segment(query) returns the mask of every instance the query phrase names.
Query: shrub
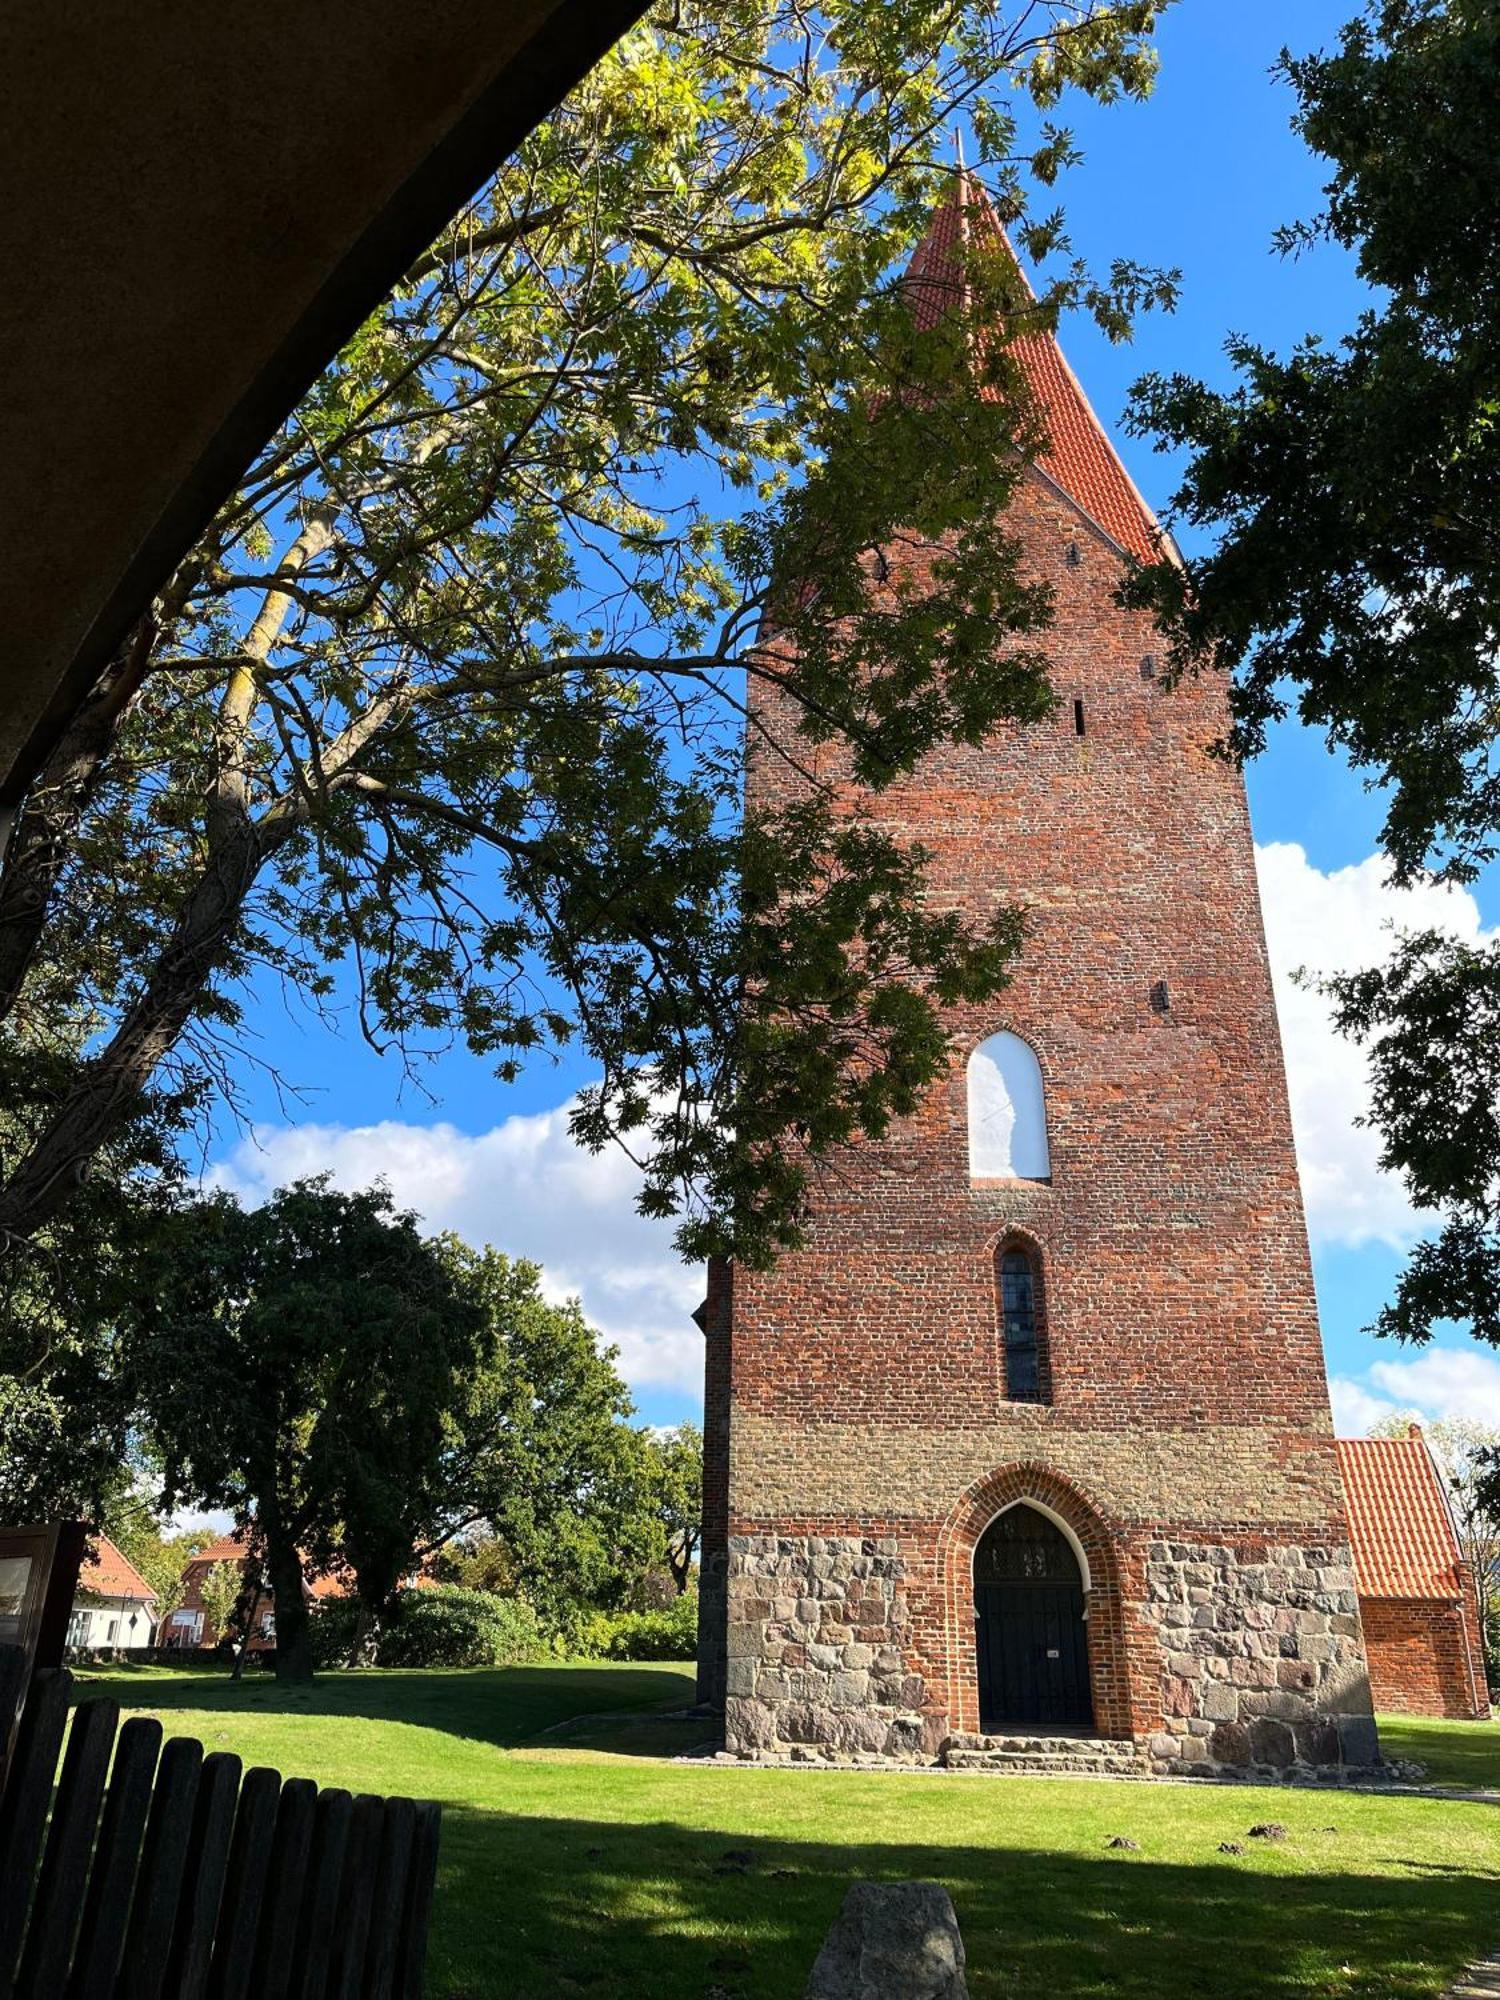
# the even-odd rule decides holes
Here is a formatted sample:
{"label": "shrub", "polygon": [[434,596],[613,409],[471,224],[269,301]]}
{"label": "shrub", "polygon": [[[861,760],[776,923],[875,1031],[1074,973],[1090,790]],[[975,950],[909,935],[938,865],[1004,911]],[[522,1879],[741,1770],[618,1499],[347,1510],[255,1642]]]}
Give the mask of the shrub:
{"label": "shrub", "polygon": [[332,1597],[316,1600],[311,1608],[309,1624],[310,1645],[314,1667],[320,1669],[342,1668],[347,1665],[356,1627],[357,1601],[351,1597]]}
{"label": "shrub", "polygon": [[377,1662],[381,1667],[440,1667],[497,1666],[530,1662],[544,1657],[547,1649],[535,1611],[526,1600],[444,1585],[401,1592],[399,1617],[385,1628],[378,1643]]}
{"label": "shrub", "polygon": [[690,1591],[677,1597],[671,1605],[661,1610],[578,1613],[568,1621],[561,1634],[564,1651],[573,1658],[660,1661],[691,1659],[697,1650],[697,1592]]}

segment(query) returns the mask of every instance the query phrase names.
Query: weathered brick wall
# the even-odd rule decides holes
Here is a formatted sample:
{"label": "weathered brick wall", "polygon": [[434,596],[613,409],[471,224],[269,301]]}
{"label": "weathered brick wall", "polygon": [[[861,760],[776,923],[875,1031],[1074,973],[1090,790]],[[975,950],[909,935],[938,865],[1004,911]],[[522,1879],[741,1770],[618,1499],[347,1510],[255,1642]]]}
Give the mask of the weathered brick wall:
{"label": "weathered brick wall", "polygon": [[[1029,475],[1006,517],[1033,568],[1057,593],[1049,641],[1058,714],[976,748],[946,747],[869,806],[882,825],[931,849],[932,899],[980,915],[1010,902],[1029,910],[1029,941],[1012,987],[991,1006],[951,1009],[952,1066],[913,1118],[836,1162],[820,1189],[808,1247],[769,1272],[735,1275],[728,1461],[728,1638],[740,1689],[766,1669],[777,1705],[820,1706],[786,1649],[863,1647],[853,1616],[777,1617],[773,1607],[827,1600],[804,1590],[818,1541],[898,1543],[904,1613],[884,1642],[888,1662],[854,1708],[920,1738],[970,1725],[977,1698],[968,1562],[989,1494],[1055,1487],[1107,1572],[1089,1616],[1097,1721],[1112,1732],[1157,1738],[1161,1762],[1203,1763],[1214,1729],[1255,1719],[1250,1694],[1289,1727],[1327,1717],[1335,1727],[1296,1736],[1298,1749],[1363,1763],[1374,1750],[1357,1612],[1273,1599],[1276,1608],[1349,1625],[1308,1631],[1328,1652],[1297,1678],[1244,1618],[1209,1646],[1170,1644],[1146,1583],[1154,1544],[1223,1550],[1225,1605],[1287,1587],[1267,1547],[1300,1553],[1301,1589],[1342,1602],[1345,1586],[1307,1586],[1306,1574],[1347,1568],[1347,1538],[1243,784],[1207,747],[1225,725],[1221,690],[1210,678],[1162,691],[1149,622],[1116,606],[1117,553],[1046,480]],[[1051,1182],[969,1182],[965,1063],[975,1045],[1004,1027],[1036,1050],[1046,1086]],[[1045,1268],[1047,1405],[1008,1402],[997,1319],[994,1249],[1016,1229],[1035,1242]],[[760,1751],[794,1739],[731,1690],[729,1740]],[[751,797],[769,803],[801,785],[790,764],[761,745],[750,756]],[[784,735],[788,718],[760,691],[760,724]],[[823,778],[840,781],[836,752],[804,752]],[[891,588],[922,560],[892,552]],[[1193,1652],[1197,1695],[1184,1696],[1184,1651]],[[1263,1666],[1217,1674],[1236,1651]],[[817,1673],[867,1672],[820,1657]],[[1224,1710],[1223,1680],[1247,1697]]]}
{"label": "weathered brick wall", "polygon": [[1366,1599],[1361,1605],[1374,1705],[1397,1712],[1465,1720],[1482,1719],[1489,1713],[1477,1640],[1477,1616],[1472,1605],[1434,1600]]}

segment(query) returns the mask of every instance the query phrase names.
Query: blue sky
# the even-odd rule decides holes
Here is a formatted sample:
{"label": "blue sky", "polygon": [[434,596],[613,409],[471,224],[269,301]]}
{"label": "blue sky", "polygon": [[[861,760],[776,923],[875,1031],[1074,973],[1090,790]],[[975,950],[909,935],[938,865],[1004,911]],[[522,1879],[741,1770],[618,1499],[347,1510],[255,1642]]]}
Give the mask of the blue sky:
{"label": "blue sky", "polygon": [[[557,1290],[579,1289],[592,1316],[618,1344],[642,1414],[657,1422],[697,1413],[698,1336],[685,1316],[702,1291],[698,1274],[676,1268],[665,1230],[632,1217],[632,1173],[621,1159],[584,1160],[568,1143],[561,1106],[585,1078],[576,1067],[539,1065],[509,1088],[460,1051],[440,1060],[414,1085],[348,1033],[329,1032],[267,991],[251,1012],[252,1048],[305,1094],[288,1105],[259,1073],[246,1076],[254,1139],[225,1135],[215,1150],[219,1173],[251,1197],[293,1174],[329,1166],[349,1185],[385,1173],[397,1194],[440,1224],[540,1259]],[[1289,130],[1291,92],[1268,74],[1284,42],[1298,52],[1330,43],[1355,0],[1179,0],[1161,33],[1162,77],[1150,103],[1066,112],[1087,157],[1061,188],[1076,246],[1095,264],[1121,253],[1182,270],[1178,310],[1143,321],[1133,346],[1112,347],[1087,323],[1064,328],[1067,352],[1107,426],[1116,427],[1132,380],[1149,368],[1226,379],[1221,343],[1230,329],[1284,348],[1309,330],[1337,338],[1361,307],[1361,289],[1348,259],[1333,251],[1286,263],[1270,247],[1276,225],[1317,209],[1321,171]],[[1419,911],[1385,892],[1374,853],[1380,806],[1314,736],[1288,724],[1248,774],[1326,1340],[1341,1429],[1360,1427],[1387,1405],[1410,1403],[1433,1414],[1479,1409],[1500,1423],[1500,1363],[1456,1334],[1422,1357],[1389,1349],[1360,1333],[1386,1296],[1415,1226],[1399,1191],[1376,1172],[1370,1138],[1355,1128],[1363,1091],[1358,1058],[1334,1040],[1316,1003],[1286,981],[1292,964],[1357,964],[1379,954],[1380,922],[1390,916],[1438,917],[1471,934],[1500,917],[1495,884]],[[1163,504],[1173,485],[1171,464],[1141,442],[1120,438],[1121,453],[1149,500]]]}

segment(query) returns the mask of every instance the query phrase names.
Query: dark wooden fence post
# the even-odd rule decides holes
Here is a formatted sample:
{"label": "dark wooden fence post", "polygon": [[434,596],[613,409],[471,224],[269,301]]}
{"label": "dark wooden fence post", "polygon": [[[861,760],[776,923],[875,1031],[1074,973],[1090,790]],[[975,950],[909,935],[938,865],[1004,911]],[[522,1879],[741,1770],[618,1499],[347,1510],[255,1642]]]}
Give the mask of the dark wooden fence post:
{"label": "dark wooden fence post", "polygon": [[240,1759],[183,1737],[165,1741],[159,1720],[137,1717],[120,1724],[118,1702],[94,1699],[79,1705],[67,1730],[70,1675],[51,1670],[34,1676],[0,1799],[0,2000],[420,2000],[440,1830],[438,1805],[331,1791],[260,1768],[241,1775]]}

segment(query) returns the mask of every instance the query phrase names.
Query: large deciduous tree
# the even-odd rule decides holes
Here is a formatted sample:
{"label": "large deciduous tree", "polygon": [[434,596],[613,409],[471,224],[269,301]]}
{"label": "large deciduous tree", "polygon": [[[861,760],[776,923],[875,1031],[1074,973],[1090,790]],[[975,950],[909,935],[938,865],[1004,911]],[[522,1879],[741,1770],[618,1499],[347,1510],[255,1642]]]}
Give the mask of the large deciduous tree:
{"label": "large deciduous tree", "polygon": [[703,1442],[701,1430],[693,1423],[685,1423],[647,1439],[651,1499],[661,1523],[668,1568],[678,1594],[685,1593],[692,1579],[693,1565],[701,1543],[703,1491]]}
{"label": "large deciduous tree", "polygon": [[446,1411],[481,1330],[479,1312],[455,1289],[444,1261],[381,1189],[345,1196],[316,1181],[296,1184],[249,1212],[224,1194],[186,1206],[165,1242],[150,1293],[139,1302],[127,1352],[130,1381],[163,1471],[164,1500],[227,1508],[252,1526],[277,1611],[277,1677],[294,1681],[311,1675],[306,1574],[333,1564],[354,1506],[373,1507],[377,1483],[364,1464],[371,1451],[387,1453],[392,1478],[440,1450]]}
{"label": "large deciduous tree", "polygon": [[448,1341],[443,1370],[399,1386],[399,1395],[364,1398],[341,1414],[340,1548],[357,1581],[362,1616],[356,1647],[362,1646],[371,1626],[400,1614],[399,1583],[453,1540],[481,1526],[521,1555],[561,1533],[560,1523],[584,1531],[615,1515],[620,1463],[629,1453],[631,1404],[609,1348],[602,1348],[575,1299],[555,1305],[541,1295],[539,1267],[486,1248],[478,1252],[450,1234],[433,1246],[453,1295],[465,1307],[464,1339]]}
{"label": "large deciduous tree", "polygon": [[[1014,329],[1081,302],[1115,333],[1164,281],[1125,264],[1091,284],[1049,215],[1022,233],[1062,273],[1039,306],[992,260],[944,322],[917,336],[892,277],[942,191],[952,120],[969,118],[983,170],[1013,213],[1072,156],[1068,135],[1044,122],[1065,92],[1144,94],[1160,0],[671,1],[629,35],[418,263],[271,442],[77,713],[25,802],[0,878],[0,1023],[29,1048],[66,1007],[89,1015],[90,1055],[59,1100],[38,1108],[2,1163],[0,1255],[42,1232],[93,1169],[151,1078],[196,1061],[232,1078],[235,1023],[257,970],[326,1005],[351,989],[361,1032],[410,1058],[460,1038],[510,1075],[533,1051],[573,1041],[600,1077],[575,1118],[586,1143],[622,1136],[643,1155],[647,1209],[685,1214],[683,1248],[763,1257],[796,1236],[809,1163],[858,1130],[879,1133],[945,1059],[932,1000],[993,993],[1019,940],[1013,914],[973,928],[922,903],[923,856],[810,787],[794,810],[741,817],[739,768],[747,675],[785,690],[777,754],[812,768],[825,741],[877,788],[935,743],[1045,712],[1047,594],[1019,578],[1014,544],[992,527],[1036,427],[1001,345],[986,346],[997,397],[973,398],[965,312]],[[897,532],[945,541],[931,597],[869,596],[867,571]]]}
{"label": "large deciduous tree", "polygon": [[[176,1142],[191,1108],[192,1090],[171,1094],[147,1090],[103,1145],[94,1171],[45,1225],[0,1264],[0,1515],[11,1520],[76,1518],[107,1526],[130,1501],[133,1474],[128,1459],[131,1405],[120,1357],[121,1317],[145,1285],[182,1177]],[[51,1115],[75,1086],[80,1072],[81,1027],[75,1015],[64,1013],[59,1032],[22,1047],[0,1029],[0,1170],[24,1152],[36,1124]]]}
{"label": "large deciduous tree", "polygon": [[[1191,455],[1174,508],[1178,519],[1214,535],[1210,554],[1139,573],[1129,593],[1165,620],[1179,671],[1220,670],[1232,681],[1233,752],[1258,752],[1271,722],[1293,711],[1368,771],[1387,803],[1382,842],[1396,879],[1472,880],[1500,846],[1500,285],[1500,9],[1493,0],[1377,0],[1344,29],[1334,52],[1282,61],[1303,138],[1332,167],[1322,215],[1281,233],[1285,252],[1312,251],[1324,239],[1353,253],[1374,297],[1348,337],[1332,345],[1311,338],[1285,356],[1240,339],[1229,346],[1239,383],[1225,394],[1186,378],[1148,378],[1137,391],[1136,425]],[[1468,1323],[1477,1337],[1500,1344],[1500,949],[1429,932],[1400,938],[1385,965],[1328,982],[1342,1030],[1368,1045],[1384,1165],[1402,1173],[1420,1205],[1442,1212],[1440,1233],[1416,1248],[1376,1331],[1422,1342],[1440,1320]]]}

